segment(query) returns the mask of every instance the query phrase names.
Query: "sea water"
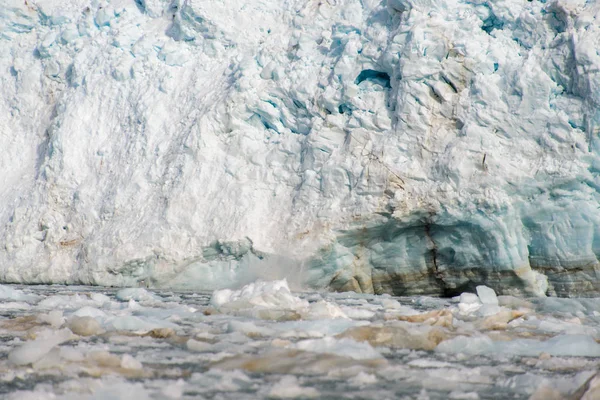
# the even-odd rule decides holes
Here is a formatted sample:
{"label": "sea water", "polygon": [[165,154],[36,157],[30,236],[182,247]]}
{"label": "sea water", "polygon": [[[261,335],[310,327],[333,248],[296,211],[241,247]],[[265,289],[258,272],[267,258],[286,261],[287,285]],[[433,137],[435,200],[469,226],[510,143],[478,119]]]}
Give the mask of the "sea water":
{"label": "sea water", "polygon": [[495,295],[491,289],[482,287],[454,298],[413,297],[321,292],[291,292],[285,280],[277,281],[256,281],[237,290],[222,290],[211,293],[162,291],[143,288],[117,289],[81,286],[0,286],[0,397],[11,399],[247,399],[272,398],[389,399],[561,399],[580,391],[578,398],[594,398],[594,379],[600,363],[600,299],[521,298]]}

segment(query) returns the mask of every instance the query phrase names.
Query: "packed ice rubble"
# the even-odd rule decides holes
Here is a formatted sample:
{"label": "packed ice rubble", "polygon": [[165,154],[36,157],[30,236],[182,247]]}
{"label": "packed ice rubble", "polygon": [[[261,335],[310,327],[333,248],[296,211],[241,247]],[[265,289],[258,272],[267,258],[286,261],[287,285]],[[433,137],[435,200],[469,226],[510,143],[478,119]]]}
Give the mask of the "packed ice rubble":
{"label": "packed ice rubble", "polygon": [[291,398],[338,398],[346,394],[359,398],[456,399],[519,398],[534,400],[596,398],[599,392],[600,320],[598,310],[600,299],[522,298],[497,294],[488,287],[478,286],[475,291],[449,299],[416,296],[400,298],[371,294],[291,291],[285,280],[277,281],[256,281],[237,290],[222,289],[209,294],[147,290],[142,288],[113,289],[71,286],[29,286],[21,290],[0,285],[0,291],[7,294],[0,302],[0,352],[0,397],[19,399],[55,398],[68,399],[129,399],[134,392],[140,398],[186,398],[193,397],[230,399]]}
{"label": "packed ice rubble", "polygon": [[600,89],[598,43],[600,39],[600,3],[581,0],[526,1],[406,0],[238,0],[137,0],[10,0],[0,11],[0,120],[0,280],[7,282],[52,282],[199,288],[222,288],[237,280],[292,276],[316,286],[375,293],[454,295],[484,283],[503,293],[579,295],[599,293],[600,220],[598,216]]}

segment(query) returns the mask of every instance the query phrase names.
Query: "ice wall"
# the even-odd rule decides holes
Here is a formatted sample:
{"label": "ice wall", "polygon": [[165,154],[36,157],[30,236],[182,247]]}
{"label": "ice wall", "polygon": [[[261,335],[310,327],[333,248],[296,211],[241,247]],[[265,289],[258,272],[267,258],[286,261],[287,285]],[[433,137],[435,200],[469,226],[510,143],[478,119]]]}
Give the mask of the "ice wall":
{"label": "ice wall", "polygon": [[211,288],[227,286],[247,275],[292,276],[316,286],[369,292],[454,294],[484,283],[503,293],[583,295],[600,293],[599,128],[600,118],[600,4],[583,0],[532,1],[444,0],[112,0],[3,0],[0,19],[0,282],[47,282]]}

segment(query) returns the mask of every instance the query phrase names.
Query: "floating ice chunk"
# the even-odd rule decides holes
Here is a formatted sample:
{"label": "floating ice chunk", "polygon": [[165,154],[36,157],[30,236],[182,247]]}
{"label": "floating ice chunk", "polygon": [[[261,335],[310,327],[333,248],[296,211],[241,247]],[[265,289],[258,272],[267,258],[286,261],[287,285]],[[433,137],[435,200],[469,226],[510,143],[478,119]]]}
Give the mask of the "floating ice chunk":
{"label": "floating ice chunk", "polygon": [[396,310],[397,309],[401,309],[403,306],[397,300],[391,299],[382,299],[381,301],[381,305],[386,309],[392,309]]}
{"label": "floating ice chunk", "polygon": [[27,303],[23,302],[2,302],[4,303],[0,303],[0,309],[3,310],[28,310],[32,308],[32,306]]}
{"label": "floating ice chunk", "polygon": [[274,398],[314,398],[319,396],[319,392],[315,388],[303,387],[298,384],[298,380],[295,376],[289,375],[283,377],[279,382],[272,387],[268,395],[269,397]]}
{"label": "floating ice chunk", "polygon": [[54,310],[46,314],[42,314],[38,315],[38,320],[41,322],[46,323],[50,325],[56,329],[60,328],[64,323],[65,319],[61,310]]}
{"label": "floating ice chunk", "polygon": [[391,312],[398,315],[414,315],[420,313],[416,309],[402,304],[398,301],[393,299],[387,299],[383,298],[385,299],[380,300],[380,303],[386,312]]}
{"label": "floating ice chunk", "polygon": [[33,363],[32,366],[35,369],[53,369],[61,365],[62,361],[61,362],[60,351],[58,348],[54,347],[39,360]]}
{"label": "floating ice chunk", "polygon": [[497,305],[489,304],[484,304],[474,313],[479,316],[484,317],[491,316],[496,314],[502,311],[503,309]]}
{"label": "floating ice chunk", "polygon": [[52,393],[42,390],[36,390],[34,391],[17,391],[12,393],[8,395],[7,400],[49,400],[58,398]]}
{"label": "floating ice chunk", "polygon": [[107,317],[107,314],[103,311],[93,307],[88,306],[84,306],[72,314],[73,316],[82,317],[90,317],[98,319],[103,319]]}
{"label": "floating ice chunk", "polygon": [[140,400],[150,400],[152,398],[149,392],[142,383],[136,382],[135,383],[124,381],[116,381],[112,380],[108,382],[104,382],[104,386],[100,387],[94,392],[93,399],[129,400],[133,399]]}
{"label": "floating ice chunk", "polygon": [[211,297],[210,303],[217,308],[231,310],[252,308],[256,307],[270,309],[287,309],[296,310],[308,308],[308,302],[299,298],[291,293],[286,279],[274,281],[263,281],[259,280],[253,283],[248,284],[239,290],[232,290],[228,289],[216,290]]}
{"label": "floating ice chunk", "polygon": [[480,399],[479,395],[475,392],[452,391],[448,396],[449,399],[456,400],[478,400]]}
{"label": "floating ice chunk", "polygon": [[100,366],[109,367],[113,368],[120,367],[121,363],[121,359],[117,356],[106,351],[100,350],[96,350],[88,353],[87,356],[87,360],[95,363]]}
{"label": "floating ice chunk", "polygon": [[575,317],[568,320],[564,320],[551,317],[544,317],[546,318],[533,320],[529,323],[533,326],[542,331],[560,334],[579,334],[590,335],[595,337],[599,335],[600,331],[596,328],[591,326],[582,324],[581,318]]}
{"label": "floating ice chunk", "polygon": [[481,303],[478,296],[476,294],[468,292],[463,292],[459,297],[459,299],[460,303],[469,304],[479,304]]}
{"label": "floating ice chunk", "polygon": [[340,307],[333,303],[322,300],[315,303],[311,303],[307,313],[302,316],[306,319],[328,319],[345,318],[349,318]]}
{"label": "floating ice chunk", "polygon": [[39,338],[26,343],[22,346],[10,352],[8,358],[13,364],[20,365],[24,365],[34,363],[42,358],[56,346],[71,339],[73,337],[72,332],[68,329],[64,329],[57,331],[44,331],[39,334]]}
{"label": "floating ice chunk", "polygon": [[151,337],[156,338],[162,339],[172,337],[176,335],[176,333],[174,329],[170,328],[155,328],[148,332],[147,335]]}
{"label": "floating ice chunk", "polygon": [[183,379],[180,379],[175,382],[170,383],[163,387],[161,390],[162,395],[169,399],[178,399],[182,397],[184,392],[185,382]]}
{"label": "floating ice chunk", "polygon": [[158,328],[170,328],[177,329],[178,325],[165,321],[161,321],[151,318],[132,316],[118,316],[108,320],[105,322],[107,329],[134,331],[141,331],[146,332]]}
{"label": "floating ice chunk", "polygon": [[[594,400],[600,398],[600,373],[597,373],[590,378],[575,392],[581,396],[577,399],[584,400]],[[574,396],[571,398],[575,398]]]}
{"label": "floating ice chunk", "polygon": [[502,310],[498,304],[498,300],[494,291],[486,286],[478,286],[477,288],[478,295],[466,292],[461,294],[459,298],[459,305],[458,303],[459,314],[467,316],[471,315],[486,316],[494,315]]}
{"label": "floating ice chunk", "polygon": [[189,339],[186,343],[186,345],[187,349],[192,351],[199,352],[206,352],[210,351],[214,347],[209,343],[192,339]]}
{"label": "floating ice chunk", "polygon": [[140,302],[148,301],[149,302],[162,301],[161,298],[143,288],[126,288],[118,291],[116,295],[117,299],[124,301],[134,300]]}
{"label": "floating ice chunk", "polygon": [[66,295],[56,295],[48,297],[42,300],[38,305],[39,307],[49,309],[69,309],[80,308],[87,305],[96,305],[95,301],[84,295],[76,294],[72,296]]}
{"label": "floating ice chunk", "polygon": [[547,400],[582,399],[581,394],[573,396],[568,396],[575,392],[581,384],[587,381],[594,372],[589,371],[583,371],[574,375],[566,376],[557,375],[551,378],[534,372],[530,372],[514,375],[505,379],[500,379],[497,383],[498,387],[517,388],[518,391],[526,394],[530,394],[529,400]]}
{"label": "floating ice chunk", "polygon": [[424,359],[414,359],[406,364],[412,367],[425,368],[429,369],[432,368],[457,368],[458,366],[454,364],[448,362],[432,360]]}
{"label": "floating ice chunk", "polygon": [[437,310],[433,310],[428,312],[421,313],[415,312],[415,314],[409,315],[398,315],[387,318],[392,319],[396,319],[409,322],[416,323],[422,323],[427,325],[436,326],[446,326],[450,327],[453,323],[453,316],[451,311],[447,309],[441,309]]}
{"label": "floating ice chunk", "polygon": [[326,337],[321,339],[311,339],[299,341],[293,347],[301,350],[319,353],[324,353],[333,354],[344,357],[349,357],[357,360],[374,359],[382,358],[382,355],[369,344],[366,342],[357,342],[354,340],[346,338],[338,339],[331,337]]}
{"label": "floating ice chunk", "polygon": [[101,293],[92,293],[91,292],[90,297],[94,302],[98,303],[98,305],[102,305],[106,303],[110,303],[110,301],[111,301],[109,297]]}
{"label": "floating ice chunk", "polygon": [[142,363],[129,354],[124,354],[122,357],[120,366],[124,369],[133,370],[141,370],[143,367]]}
{"label": "floating ice chunk", "polygon": [[91,336],[96,335],[102,331],[100,323],[94,318],[87,316],[80,317],[74,316],[68,321],[67,325],[70,330],[74,333],[81,336]]}
{"label": "floating ice chunk", "polygon": [[460,314],[467,314],[465,315],[471,314],[475,312],[481,308],[482,304],[478,296],[472,293],[465,292],[460,295],[460,302],[458,306]]}
{"label": "floating ice chunk", "polygon": [[446,353],[482,354],[491,353],[494,347],[492,339],[486,336],[466,337],[468,336],[456,336],[458,337],[443,341],[435,348],[436,351]]}
{"label": "floating ice chunk", "polygon": [[378,381],[375,375],[367,373],[363,371],[361,371],[361,372],[352,378],[351,378],[349,382],[351,386],[359,387],[363,387],[365,386],[374,384],[378,382]]}
{"label": "floating ice chunk", "polygon": [[435,348],[440,341],[444,338],[444,334],[437,328],[433,328],[429,326],[416,326],[409,324],[399,322],[391,326],[371,325],[363,326],[349,329],[337,337],[351,338],[356,341],[367,342],[373,346],[431,350]]}
{"label": "floating ice chunk", "polygon": [[132,299],[130,299],[127,303],[127,309],[129,309],[131,311],[139,311],[143,310],[143,307],[134,300]]}
{"label": "floating ice chunk", "polygon": [[38,296],[31,294],[26,294],[21,290],[5,285],[0,285],[0,300],[10,300],[18,302],[36,302],[39,298]]}
{"label": "floating ice chunk", "polygon": [[355,307],[349,307],[345,306],[341,308],[342,312],[349,318],[353,319],[362,320],[368,320],[372,318],[376,315],[375,312],[361,308]]}
{"label": "floating ice chunk", "polygon": [[234,320],[229,322],[227,329],[227,332],[240,332],[248,336],[271,336],[276,332],[272,329],[258,326],[252,322],[248,322],[236,321]]}
{"label": "floating ice chunk", "polygon": [[537,306],[537,311],[547,313],[561,313],[569,315],[573,315],[579,312],[585,312],[586,308],[579,299],[560,298],[552,297],[543,298],[535,299]]}
{"label": "floating ice chunk", "polygon": [[197,373],[193,373],[189,381],[192,384],[196,384],[207,390],[212,390],[222,392],[233,392],[243,390],[251,387],[253,384],[252,380],[241,370],[236,370],[230,371],[218,369],[211,369],[201,374]]}
{"label": "floating ice chunk", "polygon": [[353,327],[368,325],[369,323],[365,321],[355,321],[348,319],[337,318],[338,319],[290,321],[277,324],[272,327],[282,333],[282,336],[289,337],[316,337],[331,336],[339,334]]}
{"label": "floating ice chunk", "polygon": [[494,290],[486,286],[481,285],[476,287],[477,294],[482,304],[486,305],[490,305],[499,306],[498,299]]}
{"label": "floating ice chunk", "polygon": [[498,304],[501,306],[515,309],[518,308],[522,308],[533,309],[534,305],[530,302],[526,300],[512,296],[505,295],[501,296],[498,296]]}
{"label": "floating ice chunk", "polygon": [[[522,311],[513,310],[505,309],[501,309],[500,311],[484,317],[483,319],[479,319],[475,321],[475,325],[478,329],[485,330],[502,330],[507,328],[510,322],[526,314]],[[496,306],[489,306],[492,307],[498,307]],[[511,325],[514,326],[515,324]]]}
{"label": "floating ice chunk", "polygon": [[583,335],[560,335],[545,341],[541,341],[529,339],[517,339],[510,341],[501,341],[495,342],[490,338],[486,336],[477,336],[473,337],[459,336],[442,342],[437,346],[436,351],[451,353],[462,353],[471,355],[486,354],[503,354],[526,356],[538,356],[543,353],[547,353],[554,356],[592,357],[596,357],[600,356],[600,345],[591,336]]}
{"label": "floating ice chunk", "polygon": [[554,356],[570,356],[593,357],[600,357],[600,345],[591,336],[585,335],[561,335],[550,339],[542,344],[541,348],[542,352],[546,352]]}
{"label": "floating ice chunk", "polygon": [[80,362],[84,360],[85,358],[84,354],[79,350],[75,348],[67,346],[61,346],[60,349],[60,357],[65,360],[73,362]]}

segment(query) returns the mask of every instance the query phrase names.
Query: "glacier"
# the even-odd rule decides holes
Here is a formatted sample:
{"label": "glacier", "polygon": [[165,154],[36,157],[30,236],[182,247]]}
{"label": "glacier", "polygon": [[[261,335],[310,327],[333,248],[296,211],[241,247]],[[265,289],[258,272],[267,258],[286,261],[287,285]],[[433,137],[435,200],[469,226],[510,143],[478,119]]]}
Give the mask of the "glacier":
{"label": "glacier", "polygon": [[314,287],[370,293],[456,295],[484,284],[503,294],[584,296],[600,294],[600,141],[600,3],[582,0],[303,0],[3,0],[0,19],[0,282],[51,283],[214,289],[260,278],[283,278]]}

